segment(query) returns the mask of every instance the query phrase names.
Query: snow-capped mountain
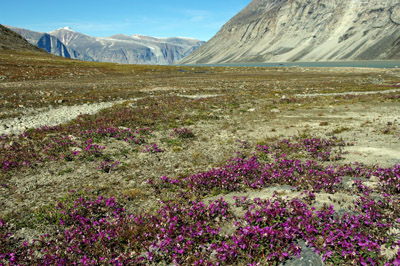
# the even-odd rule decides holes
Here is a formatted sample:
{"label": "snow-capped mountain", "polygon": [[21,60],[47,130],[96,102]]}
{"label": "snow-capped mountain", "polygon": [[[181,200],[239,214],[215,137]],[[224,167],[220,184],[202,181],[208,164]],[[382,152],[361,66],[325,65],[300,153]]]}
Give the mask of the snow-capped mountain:
{"label": "snow-capped mountain", "polygon": [[9,28],[20,34],[31,43],[53,54],[81,60],[90,61],[110,62],[126,64],[172,64],[176,62],[189,54],[204,43],[204,42],[195,39],[178,37],[165,38],[161,38],[139,35],[126,36],[121,34],[108,37],[94,37],[77,32],[68,27],[62,28],[46,33],[41,33],[13,27]]}

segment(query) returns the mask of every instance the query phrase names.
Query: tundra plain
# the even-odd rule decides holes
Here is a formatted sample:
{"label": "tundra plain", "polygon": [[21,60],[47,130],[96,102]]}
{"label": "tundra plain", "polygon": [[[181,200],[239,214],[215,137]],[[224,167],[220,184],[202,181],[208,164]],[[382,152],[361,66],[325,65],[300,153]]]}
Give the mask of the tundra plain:
{"label": "tundra plain", "polygon": [[[0,265],[69,265],[73,262],[82,265],[272,265],[288,263],[301,254],[300,241],[313,250],[325,265],[375,265],[400,263],[400,69],[346,68],[310,68],[214,67],[127,65],[75,61],[28,52],[0,51],[0,205]],[[44,113],[49,117],[58,117],[54,124],[47,124]],[[99,106],[97,110],[88,111],[92,106]]]}

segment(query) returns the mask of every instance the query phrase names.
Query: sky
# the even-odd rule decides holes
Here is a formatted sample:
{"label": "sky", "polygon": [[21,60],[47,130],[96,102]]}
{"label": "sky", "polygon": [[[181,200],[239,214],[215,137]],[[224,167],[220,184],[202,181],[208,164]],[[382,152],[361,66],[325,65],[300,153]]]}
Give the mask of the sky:
{"label": "sky", "polygon": [[41,32],[47,32],[68,26],[74,30],[89,35],[99,37],[105,37],[117,34],[133,35],[138,34],[159,37],[190,37],[206,41],[213,37],[226,22],[249,4],[252,0],[107,0],[70,0],[66,1],[42,0],[6,0],[1,3],[0,16],[0,24],[23,28]]}

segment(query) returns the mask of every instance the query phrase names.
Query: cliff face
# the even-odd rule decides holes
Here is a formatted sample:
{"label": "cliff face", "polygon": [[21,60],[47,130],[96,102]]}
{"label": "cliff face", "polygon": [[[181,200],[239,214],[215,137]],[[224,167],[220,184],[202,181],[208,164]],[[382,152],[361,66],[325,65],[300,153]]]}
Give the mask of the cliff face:
{"label": "cliff face", "polygon": [[81,54],[70,48],[66,46],[54,36],[53,36],[49,34],[45,33],[39,39],[36,43],[37,46],[52,54],[64,57],[69,58],[77,59],[87,61],[93,61],[93,59],[87,56]]}
{"label": "cliff face", "polygon": [[400,59],[400,3],[396,0],[287,0],[253,0],[249,5],[224,25],[221,29],[211,40],[179,63],[217,63],[240,62],[274,62],[297,61],[326,61],[349,60],[379,60]]}
{"label": "cliff face", "polygon": [[8,26],[8,28],[15,32],[19,34],[24,38],[31,44],[40,48],[51,54],[68,58],[76,59],[88,61],[95,61],[92,59],[84,55],[80,54],[71,48],[65,45],[56,37],[47,33],[44,33],[27,30],[25,29]]}

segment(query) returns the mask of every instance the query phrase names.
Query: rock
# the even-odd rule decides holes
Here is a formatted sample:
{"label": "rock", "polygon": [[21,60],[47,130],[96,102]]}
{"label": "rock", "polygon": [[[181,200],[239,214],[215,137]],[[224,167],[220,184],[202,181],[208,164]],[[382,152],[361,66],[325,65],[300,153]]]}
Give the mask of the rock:
{"label": "rock", "polygon": [[349,195],[345,193],[344,193],[337,192],[333,194],[321,193],[316,193],[316,197],[315,198],[316,202],[314,206],[317,210],[322,209],[325,205],[328,206],[333,205],[335,211],[339,211],[340,209],[347,208],[351,208],[354,204],[355,199],[356,201],[356,197],[353,195]]}
{"label": "rock", "polygon": [[273,113],[280,113],[280,110],[276,108],[273,109],[272,108],[270,112]]}
{"label": "rock", "polygon": [[34,229],[28,228],[21,228],[21,229],[17,231],[14,237],[19,240],[24,240],[30,243],[32,243],[32,241],[36,239],[40,239],[41,233],[40,231]]}
{"label": "rock", "polygon": [[384,245],[381,246],[380,251],[381,249],[381,254],[386,257],[386,259],[390,260],[396,257],[396,256],[400,250],[400,248],[398,246],[394,248],[388,247],[387,248],[385,243]]}
{"label": "rock", "polygon": [[319,255],[314,252],[312,248],[308,247],[304,241],[299,241],[298,245],[301,247],[301,251],[300,256],[299,258],[296,257],[289,260],[279,265],[282,266],[323,266],[325,265],[322,260],[322,259]]}
{"label": "rock", "polygon": [[352,210],[348,209],[341,209],[335,212],[335,215],[336,213],[339,217],[343,217],[346,214],[348,214],[348,216],[353,216],[351,215],[357,216],[360,214]]}
{"label": "rock", "polygon": [[74,141],[77,140],[77,139],[78,138],[73,135],[68,135],[68,137],[69,139]]}
{"label": "rock", "polygon": [[[381,248],[381,254],[385,256],[388,260],[390,260],[396,257],[396,256],[400,251],[400,247],[398,246],[386,247],[386,245],[382,245]],[[393,238],[394,238],[394,242],[400,241],[400,229],[398,228],[392,227],[387,234]]]}
{"label": "rock", "polygon": [[392,22],[393,22],[400,25],[400,5],[398,5],[394,7],[391,11],[391,18]]}

